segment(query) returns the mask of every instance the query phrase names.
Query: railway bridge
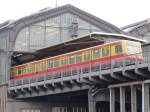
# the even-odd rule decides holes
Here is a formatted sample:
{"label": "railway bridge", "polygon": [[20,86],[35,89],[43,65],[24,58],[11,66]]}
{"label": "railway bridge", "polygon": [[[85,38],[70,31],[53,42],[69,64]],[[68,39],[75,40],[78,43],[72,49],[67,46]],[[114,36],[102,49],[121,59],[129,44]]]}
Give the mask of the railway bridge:
{"label": "railway bridge", "polygon": [[[150,54],[148,53],[143,53],[144,57],[144,61],[139,63],[138,59],[135,59],[135,61],[131,63],[125,63],[125,61],[122,65],[116,66],[110,65],[109,67],[103,68],[100,63],[94,68],[90,65],[86,68],[79,66],[77,70],[74,72],[67,73],[69,74],[65,76],[64,75],[60,73],[59,77],[50,77],[48,73],[44,76],[39,77],[32,79],[32,78],[25,80],[14,80],[16,81],[11,80],[9,83],[9,87],[8,89],[9,93],[18,99],[26,99],[30,98],[46,96],[48,95],[50,96],[62,94],[67,94],[72,93],[79,94],[75,92],[77,92],[87,94],[88,100],[88,107],[89,112],[95,112],[106,111],[115,112],[119,111],[122,112],[130,111],[131,112],[138,112],[136,111],[148,112],[149,110],[149,87],[150,79],[149,81],[150,75],[150,62],[149,58]],[[107,108],[101,109],[103,106],[97,103],[101,101],[107,101]]]}

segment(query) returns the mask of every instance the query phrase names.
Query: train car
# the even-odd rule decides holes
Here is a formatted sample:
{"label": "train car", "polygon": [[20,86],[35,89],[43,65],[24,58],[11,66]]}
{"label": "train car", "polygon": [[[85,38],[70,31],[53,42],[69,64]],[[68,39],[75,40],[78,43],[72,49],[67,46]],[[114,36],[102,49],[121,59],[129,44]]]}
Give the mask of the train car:
{"label": "train car", "polygon": [[60,72],[64,76],[69,76],[70,74],[71,73],[75,75],[80,73],[82,71],[78,68],[83,68],[83,72],[88,72],[90,66],[93,69],[90,69],[94,71],[101,69],[101,70],[106,69],[110,69],[111,67],[115,67],[122,66],[125,64],[127,65],[135,63],[135,59],[141,62],[143,60],[141,48],[141,44],[138,42],[123,40],[119,40],[113,42],[88,48],[72,52],[56,56],[47,58],[40,60],[31,62],[16,66],[11,67],[11,79],[21,79],[32,78],[40,76],[46,75],[49,77],[57,78],[60,77]]}

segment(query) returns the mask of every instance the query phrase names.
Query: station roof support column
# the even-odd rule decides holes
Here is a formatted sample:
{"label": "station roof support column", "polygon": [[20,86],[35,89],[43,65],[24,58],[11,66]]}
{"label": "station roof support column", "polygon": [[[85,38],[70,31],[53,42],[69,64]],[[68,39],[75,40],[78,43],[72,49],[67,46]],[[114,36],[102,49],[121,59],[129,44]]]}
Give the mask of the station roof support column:
{"label": "station roof support column", "polygon": [[143,83],[142,84],[142,112],[149,112],[149,94],[150,96],[149,91],[149,84]]}
{"label": "station roof support column", "polygon": [[93,96],[91,91],[89,89],[88,96],[88,102],[89,112],[96,112],[96,100],[94,98],[94,96]]}
{"label": "station roof support column", "polygon": [[110,88],[110,112],[115,112],[115,88]]}
{"label": "station roof support column", "polygon": [[120,112],[126,112],[125,109],[125,88],[124,87],[120,87]]}
{"label": "station roof support column", "polygon": [[137,95],[136,86],[132,85],[131,86],[131,112],[137,112]]}

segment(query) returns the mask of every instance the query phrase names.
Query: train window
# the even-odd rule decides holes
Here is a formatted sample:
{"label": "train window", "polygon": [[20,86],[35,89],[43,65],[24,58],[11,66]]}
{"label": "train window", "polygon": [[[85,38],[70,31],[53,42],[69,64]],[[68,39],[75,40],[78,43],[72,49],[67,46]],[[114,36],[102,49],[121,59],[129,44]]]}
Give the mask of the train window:
{"label": "train window", "polygon": [[41,63],[38,62],[36,65],[36,71],[35,69],[36,72],[41,70]]}
{"label": "train window", "polygon": [[84,54],[84,60],[86,61],[90,60],[91,55],[91,51],[89,50],[90,51],[86,51]]}
{"label": "train window", "polygon": [[108,56],[109,54],[109,50],[106,46],[105,48],[102,48],[102,56]]}
{"label": "train window", "polygon": [[82,62],[82,55],[76,55],[76,63]]}
{"label": "train window", "polygon": [[18,68],[18,75],[22,74],[21,73],[21,68]]}
{"label": "train window", "polygon": [[70,56],[69,60],[69,64],[74,64],[75,62],[75,56]]}
{"label": "train window", "polygon": [[10,76],[12,79],[15,75],[16,77],[17,72],[16,74],[16,68],[11,68]]}
{"label": "train window", "polygon": [[93,59],[95,59],[99,57],[100,57],[100,50],[98,49],[93,49]]}
{"label": "train window", "polygon": [[48,67],[52,68],[53,66],[53,61],[52,60],[48,60],[47,65]]}
{"label": "train window", "polygon": [[61,65],[67,65],[67,58],[63,58],[61,61]]}
{"label": "train window", "polygon": [[115,45],[115,53],[117,54],[122,52],[122,47],[119,43],[118,45]]}
{"label": "train window", "polygon": [[44,70],[45,68],[45,62],[43,60],[41,63],[41,69]]}
{"label": "train window", "polygon": [[30,64],[30,73],[34,72],[35,70],[35,68],[33,64]]}
{"label": "train window", "polygon": [[57,59],[58,60],[54,60],[54,67],[58,67],[59,65],[59,60]]}
{"label": "train window", "polygon": [[26,67],[22,68],[22,74],[25,74],[26,72]]}

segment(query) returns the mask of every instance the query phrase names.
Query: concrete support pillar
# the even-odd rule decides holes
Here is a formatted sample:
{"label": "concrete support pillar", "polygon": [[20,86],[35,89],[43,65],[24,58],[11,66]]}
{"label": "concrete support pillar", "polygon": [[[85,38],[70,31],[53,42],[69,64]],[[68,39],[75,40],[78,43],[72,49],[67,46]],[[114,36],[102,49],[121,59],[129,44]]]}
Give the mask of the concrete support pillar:
{"label": "concrete support pillar", "polygon": [[110,88],[110,112],[115,112],[115,89],[114,88]]}
{"label": "concrete support pillar", "polygon": [[96,102],[94,98],[90,92],[88,94],[88,104],[89,112],[96,112]]}
{"label": "concrete support pillar", "polygon": [[131,88],[131,112],[137,112],[137,94],[136,87],[132,85]]}
{"label": "concrete support pillar", "polygon": [[125,88],[124,87],[120,87],[120,112],[126,112],[125,109]]}
{"label": "concrete support pillar", "polygon": [[144,84],[143,82],[142,87],[142,112],[149,112],[149,84]]}

